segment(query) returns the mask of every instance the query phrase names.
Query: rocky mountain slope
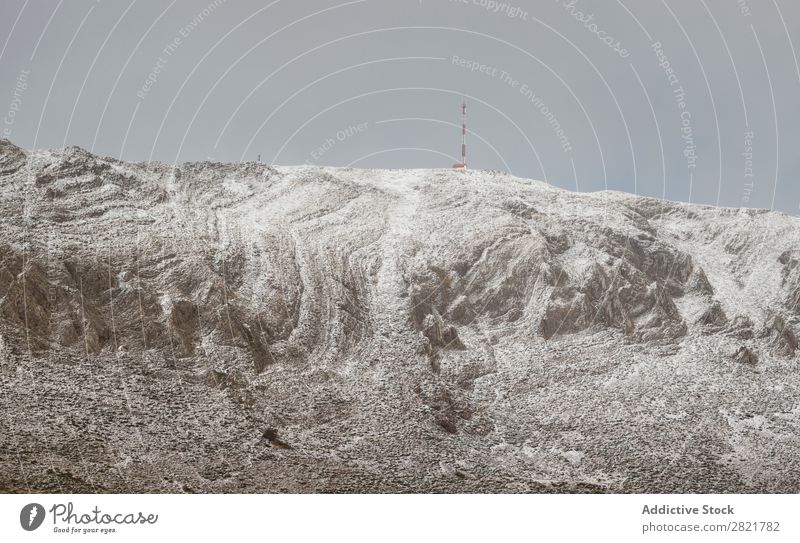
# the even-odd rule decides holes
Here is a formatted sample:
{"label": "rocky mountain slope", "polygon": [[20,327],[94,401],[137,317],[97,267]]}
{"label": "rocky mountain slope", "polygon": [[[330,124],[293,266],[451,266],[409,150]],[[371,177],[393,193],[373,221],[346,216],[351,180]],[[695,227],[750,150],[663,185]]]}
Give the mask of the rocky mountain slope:
{"label": "rocky mountain slope", "polygon": [[271,167],[257,163],[129,164],[70,147],[62,151],[26,151],[0,139],[0,410],[0,492],[800,492],[800,220],[777,213],[684,205],[610,192],[578,195],[537,182],[481,171],[420,170],[386,171],[306,167]]}

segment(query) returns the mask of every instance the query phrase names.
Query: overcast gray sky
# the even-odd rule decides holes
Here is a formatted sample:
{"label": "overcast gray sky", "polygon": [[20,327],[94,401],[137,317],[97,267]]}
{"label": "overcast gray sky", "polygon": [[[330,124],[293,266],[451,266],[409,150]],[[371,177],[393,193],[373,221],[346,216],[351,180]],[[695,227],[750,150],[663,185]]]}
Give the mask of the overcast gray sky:
{"label": "overcast gray sky", "polygon": [[229,0],[67,0],[4,0],[0,5],[0,135],[26,148],[56,148],[72,145],[128,160],[157,160],[170,163],[197,160],[235,161],[262,158],[264,162],[388,168],[449,167],[460,155],[459,102],[466,95],[469,108],[468,162],[471,168],[497,169],[583,191],[611,189],[698,203],[772,208],[798,215],[800,194],[797,177],[800,156],[800,74],[796,48],[800,48],[800,3],[792,0],[391,0],[278,0],[261,2]]}

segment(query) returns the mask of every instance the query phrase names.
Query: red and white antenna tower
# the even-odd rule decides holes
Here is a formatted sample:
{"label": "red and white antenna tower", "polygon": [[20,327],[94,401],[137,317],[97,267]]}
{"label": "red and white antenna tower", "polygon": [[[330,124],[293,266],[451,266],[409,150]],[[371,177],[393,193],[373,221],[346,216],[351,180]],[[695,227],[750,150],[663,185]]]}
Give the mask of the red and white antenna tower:
{"label": "red and white antenna tower", "polygon": [[466,144],[467,122],[467,107],[465,99],[462,102],[462,134],[461,157],[462,158],[461,162],[453,165],[454,169],[467,169],[466,154]]}

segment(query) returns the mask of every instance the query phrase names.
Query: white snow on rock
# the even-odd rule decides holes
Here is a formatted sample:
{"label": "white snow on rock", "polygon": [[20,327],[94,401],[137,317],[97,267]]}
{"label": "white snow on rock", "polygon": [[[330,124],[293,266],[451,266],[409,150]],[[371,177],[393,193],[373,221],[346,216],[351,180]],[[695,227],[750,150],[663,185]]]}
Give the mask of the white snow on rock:
{"label": "white snow on rock", "polygon": [[[129,164],[71,148],[60,151],[25,151],[2,139],[0,143],[0,331],[4,340],[2,408],[12,413],[0,425],[19,457],[0,456],[0,487],[46,491],[186,491],[719,492],[798,492],[800,464],[798,334],[800,327],[800,220],[779,213],[687,205],[613,192],[582,194],[498,173],[477,171],[272,167],[257,163]],[[30,482],[33,463],[55,467]],[[100,420],[89,432],[85,419]]]}

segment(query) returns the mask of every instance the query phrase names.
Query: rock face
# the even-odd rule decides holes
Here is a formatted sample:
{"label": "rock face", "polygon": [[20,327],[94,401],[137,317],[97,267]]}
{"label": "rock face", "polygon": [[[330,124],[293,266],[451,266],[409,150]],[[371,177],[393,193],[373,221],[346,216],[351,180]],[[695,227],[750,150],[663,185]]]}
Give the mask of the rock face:
{"label": "rock face", "polygon": [[0,492],[800,492],[800,371],[797,334],[800,329],[800,220],[776,213],[683,205],[616,193],[575,194],[540,183],[487,172],[438,170],[383,171],[305,167],[275,168],[256,163],[129,164],[70,148],[60,151],[24,151],[0,139],[0,408]]}

